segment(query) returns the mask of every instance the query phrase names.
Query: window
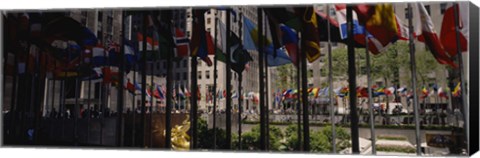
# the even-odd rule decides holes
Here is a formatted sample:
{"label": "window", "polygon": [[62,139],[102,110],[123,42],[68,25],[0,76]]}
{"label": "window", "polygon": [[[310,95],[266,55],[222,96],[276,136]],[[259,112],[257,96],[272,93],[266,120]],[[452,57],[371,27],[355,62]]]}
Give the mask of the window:
{"label": "window", "polygon": [[205,73],[206,76],[206,79],[210,79],[210,71],[206,71],[206,75]]}
{"label": "window", "polygon": [[408,19],[409,17],[408,10],[409,12],[408,8],[405,8],[405,18]]}
{"label": "window", "polygon": [[167,69],[167,62],[163,62],[163,68],[166,69]]}
{"label": "window", "polygon": [[211,18],[207,18],[207,25],[211,24]]}
{"label": "window", "polygon": [[177,81],[180,80],[180,73],[176,73],[176,76],[175,77]]}
{"label": "window", "polygon": [[183,72],[183,80],[187,80],[187,72]]}
{"label": "window", "polygon": [[109,33],[113,33],[113,17],[109,16],[107,18],[107,32]]}
{"label": "window", "polygon": [[160,66],[161,65],[159,61],[157,64],[156,62],[157,70],[160,70],[161,69]]}
{"label": "window", "polygon": [[98,16],[97,17],[99,22],[103,21],[103,13],[102,12],[98,12]]}
{"label": "window", "polygon": [[446,8],[447,4],[445,3],[441,3],[440,6],[440,13],[443,15],[446,10]]}
{"label": "window", "polygon": [[429,16],[430,15],[431,15],[430,9],[430,5],[425,5],[425,9],[427,10]]}
{"label": "window", "polygon": [[102,31],[103,30],[102,27],[102,23],[100,20],[97,24],[97,27],[98,31]]}
{"label": "window", "polygon": [[85,17],[87,17],[88,12],[86,11],[81,11],[81,15]]}
{"label": "window", "polygon": [[183,66],[185,69],[188,65],[188,64],[187,60],[183,60]]}
{"label": "window", "polygon": [[198,79],[202,79],[202,72],[200,71],[197,72]]}
{"label": "window", "polygon": [[82,18],[81,20],[81,24],[84,26],[88,25],[87,24],[87,19],[86,18]]}

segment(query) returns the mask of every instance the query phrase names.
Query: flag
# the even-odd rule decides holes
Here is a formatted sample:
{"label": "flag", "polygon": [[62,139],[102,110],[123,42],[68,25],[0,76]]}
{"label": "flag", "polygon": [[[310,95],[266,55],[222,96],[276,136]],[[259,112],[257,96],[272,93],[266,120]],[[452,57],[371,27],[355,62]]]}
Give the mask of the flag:
{"label": "flag", "polygon": [[200,101],[201,100],[201,96],[202,96],[200,91],[200,87],[198,85],[197,88],[197,100]]}
{"label": "flag", "polygon": [[175,56],[178,57],[182,57],[180,58],[186,57],[188,56],[190,52],[190,48],[189,44],[190,42],[188,38],[183,31],[179,28],[175,28],[175,45],[176,43]]}
{"label": "flag", "polygon": [[193,27],[192,34],[190,48],[191,52],[191,56],[197,56],[199,57],[206,62],[208,66],[212,66],[212,62],[208,56],[210,54],[215,54],[213,41],[209,32],[205,31],[205,27],[204,14],[206,11],[206,9],[195,9],[193,12],[194,19],[192,23],[192,29]]}
{"label": "flag", "polygon": [[[295,14],[295,10],[291,6],[286,8],[269,8],[264,10],[267,15],[269,22],[265,24],[267,29],[267,40],[265,48],[266,49],[268,64],[270,66],[277,66],[287,64],[291,62],[296,62],[297,53],[298,37],[295,30],[301,30],[301,22],[299,18]],[[284,57],[287,52],[291,60],[287,60]],[[255,37],[258,36],[256,32],[252,33]],[[269,64],[272,62],[276,62],[279,64]],[[281,59],[277,59],[280,55]],[[268,57],[271,55],[273,57]]]}
{"label": "flag", "polygon": [[385,95],[385,88],[383,87],[380,87],[376,88],[373,92],[373,96],[380,96]]}
{"label": "flag", "polygon": [[124,39],[124,49],[125,55],[124,53],[125,61],[125,72],[128,73],[129,73],[132,68],[133,68],[137,61],[137,57],[136,55],[138,51],[138,48],[136,48],[133,42],[126,39]]}
{"label": "flag", "polygon": [[175,53],[171,51],[175,49],[175,43],[174,38],[175,34],[173,33],[172,24],[172,10],[165,9],[167,10],[155,11],[150,11],[147,21],[149,26],[154,29],[153,30],[153,38],[156,44],[157,42],[159,46],[159,48],[157,49],[153,49],[156,50],[150,53],[154,53],[151,55],[152,59],[152,60],[156,60],[160,58],[166,58],[166,55],[170,53]]}
{"label": "flag", "polygon": [[164,91],[162,87],[162,86],[157,85],[156,87],[156,91],[158,94],[158,98],[160,99],[164,99],[165,98]]}
{"label": "flag", "polygon": [[395,42],[398,38],[397,17],[395,16],[393,4],[380,3],[382,4],[371,5],[361,4],[355,5],[353,8],[358,15],[358,18],[361,24],[365,26],[367,31],[373,35],[383,46],[385,46],[392,42]]}
{"label": "flag", "polygon": [[95,46],[97,47],[92,48],[92,62],[91,60],[92,65],[98,67],[98,66],[102,66],[106,65],[107,61],[106,53],[105,52],[104,48],[100,46]]}
{"label": "flag", "polygon": [[319,91],[317,96],[320,95],[324,96],[328,96],[329,94],[329,87],[325,87],[327,88],[324,88],[320,90]]}
{"label": "flag", "polygon": [[298,7],[294,9],[297,15],[297,16],[301,17],[302,29],[302,39],[306,41],[302,41],[303,45],[302,50],[306,53],[307,59],[310,63],[313,62],[319,58],[321,54],[320,49],[320,42],[318,30],[318,26],[316,17],[317,17],[313,7]]}
{"label": "flag", "polygon": [[[151,37],[147,35],[146,40],[146,50],[148,51],[153,50],[157,50],[159,48],[159,44],[158,41],[153,41],[155,40]],[[143,43],[144,38],[142,33],[137,33],[137,38],[139,51],[143,51]]]}
{"label": "flag", "polygon": [[146,50],[144,53],[143,48],[143,36],[141,33],[137,33],[137,39],[139,47],[138,47],[139,49],[138,50],[144,54],[145,52],[146,59],[149,60],[156,60],[160,58],[160,55],[158,51],[159,47],[159,43],[158,40],[154,40],[152,37],[148,37],[147,35],[146,42]]}
{"label": "flag", "polygon": [[[346,9],[346,4],[341,4],[339,5],[335,5],[337,18],[339,24],[340,32],[340,37],[343,39],[347,39],[347,30]],[[352,15],[353,23],[353,29],[354,39],[356,42],[365,46],[365,31],[366,31],[365,27],[359,24],[356,12],[353,11]],[[380,41],[375,38],[374,36],[367,32],[368,42],[368,50],[374,54],[379,54],[385,50],[386,49],[384,45],[382,45]]]}
{"label": "flag", "polygon": [[427,86],[423,86],[422,88],[422,92],[423,96],[420,98],[422,99],[426,98],[429,94],[429,92],[427,88],[425,87]]}
{"label": "flag", "polygon": [[407,88],[406,87],[402,87],[397,90],[397,91],[400,95],[401,96],[406,96]]}
{"label": "flag", "polygon": [[414,18],[415,20],[416,25],[416,29],[415,31],[417,35],[421,35],[418,37],[419,41],[420,41],[424,42],[429,49],[432,55],[434,56],[438,63],[446,65],[449,65],[455,68],[458,67],[445,51],[438,37],[434,28],[433,22],[429,16],[427,11],[422,3],[417,3],[415,11],[416,15]]}
{"label": "flag", "polygon": [[444,91],[442,87],[441,86],[438,90],[438,91],[437,95],[441,98],[449,99],[448,98],[447,93]]}
{"label": "flag", "polygon": [[386,89],[385,90],[385,95],[390,95],[395,94],[396,88],[394,87],[390,87]]}
{"label": "flag", "polygon": [[368,89],[363,87],[357,87],[356,89],[357,97],[368,97]]}
{"label": "flag", "polygon": [[[283,47],[279,47],[276,51],[274,46],[267,37],[266,45],[264,47],[265,52],[267,55],[267,60],[268,66],[277,66],[284,65],[290,63],[291,63],[291,56],[287,55],[287,51],[289,55],[290,54],[292,53]],[[251,20],[244,16],[243,20],[244,34],[243,32],[244,38],[244,49],[249,50],[257,50],[258,38],[258,27],[255,26]]]}
{"label": "flag", "polygon": [[[317,98],[319,94],[319,88],[313,88],[312,91],[313,97]],[[324,87],[324,89],[325,89],[325,88]],[[322,88],[322,90],[323,90],[323,89]]]}
{"label": "flag", "polygon": [[141,91],[142,89],[140,84],[135,82],[134,84],[136,89],[136,90]]}
{"label": "flag", "polygon": [[189,91],[188,91],[186,87],[184,87],[184,93],[186,97],[190,97],[191,95]]}
{"label": "flag", "polygon": [[[455,56],[457,53],[457,42],[455,19],[454,7],[457,7],[459,24],[459,29],[461,30],[468,26],[468,18],[462,19],[463,14],[468,14],[468,7],[463,7],[465,6],[458,3],[455,5],[449,2],[444,13],[440,35],[441,39],[440,37],[441,42],[444,47],[445,51],[449,53],[450,56]],[[467,45],[467,36],[463,32],[459,32],[460,50],[463,52],[468,50]],[[467,20],[465,24],[463,20]],[[463,25],[467,24],[467,26]]]}
{"label": "flag", "polygon": [[108,65],[110,66],[114,66],[118,67],[119,65],[120,46],[116,43],[110,43],[108,46],[107,50],[108,54]]}
{"label": "flag", "polygon": [[452,95],[455,97],[459,97],[461,94],[461,86],[460,82],[458,83],[457,84],[452,92]]}
{"label": "flag", "polygon": [[285,49],[286,49],[291,60],[294,64],[295,65],[297,65],[297,58],[299,54],[298,53],[300,52],[297,52],[298,48],[298,36],[295,30],[283,24],[280,24],[280,29],[282,33],[282,42],[284,45]]}
{"label": "flag", "polygon": [[130,93],[134,94],[136,89],[135,90],[135,85],[132,85],[134,84],[130,82],[130,79],[125,79],[124,84],[124,88],[128,90]]}

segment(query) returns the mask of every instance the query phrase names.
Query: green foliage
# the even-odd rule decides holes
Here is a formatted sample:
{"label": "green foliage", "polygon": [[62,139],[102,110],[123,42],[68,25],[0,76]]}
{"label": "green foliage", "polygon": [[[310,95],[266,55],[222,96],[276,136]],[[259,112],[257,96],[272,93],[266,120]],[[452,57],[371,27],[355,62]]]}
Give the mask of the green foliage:
{"label": "green foliage", "polygon": [[[244,133],[242,133],[242,149],[245,150],[259,150],[260,148],[260,126],[258,125],[254,127],[253,126],[252,130]],[[275,151],[279,151],[281,148],[281,139],[283,138],[283,134],[280,128],[274,126],[270,126],[269,131],[270,135],[269,136],[269,142],[270,150]],[[237,147],[238,145],[238,139],[236,139],[234,143],[235,145],[233,146]]]}
{"label": "green foliage", "polygon": [[295,82],[291,82],[295,80],[296,80],[297,72],[297,70],[293,64],[287,64],[277,67],[276,69],[278,77],[275,79],[275,83],[278,88],[281,89],[286,89],[291,88],[296,86]]}
{"label": "green foliage", "polygon": [[317,152],[326,153],[332,151],[331,141],[329,141],[328,136],[323,133],[323,131],[318,131],[312,132],[311,130],[310,139],[310,147],[311,152]]}
{"label": "green foliage", "polygon": [[[328,152],[332,151],[331,143],[333,138],[332,137],[332,133],[331,126],[326,126],[319,131],[310,131],[310,146],[312,152]],[[291,124],[286,128],[285,132],[285,136],[286,140],[285,145],[287,148],[287,150],[294,151],[299,151],[298,144],[297,129],[297,125]],[[337,152],[345,149],[350,147],[350,134],[344,129],[336,126],[336,140]]]}
{"label": "green foliage", "polygon": [[416,149],[412,147],[399,146],[387,145],[389,146],[385,145],[376,145],[376,149],[377,151],[392,152],[409,153],[416,153]]}
{"label": "green foliage", "polygon": [[[286,128],[285,133],[285,139],[286,141],[284,143],[286,150],[291,150],[289,151],[296,150],[298,151],[299,149],[297,129],[297,124],[291,124]],[[303,128],[299,129],[302,130]]]}
{"label": "green foliage", "polygon": [[216,130],[216,143],[217,149],[226,149],[226,134],[225,130],[217,128],[215,129],[208,129],[207,123],[204,119],[199,119],[197,123],[198,139],[198,147],[201,149],[214,149],[213,144],[214,146],[214,140],[213,134],[214,136],[214,130]]}
{"label": "green foliage", "polygon": [[377,139],[382,140],[407,140],[407,138],[402,136],[390,136],[381,135],[377,136]]}
{"label": "green foliage", "polygon": [[[351,146],[350,141],[351,137],[349,133],[343,128],[337,126],[335,127],[336,137],[336,152],[338,152],[347,148]],[[322,134],[326,136],[328,139],[328,141],[331,145],[330,141],[331,143],[333,139],[332,134],[332,126],[326,126],[322,128]],[[329,151],[333,150],[332,149],[330,146]]]}

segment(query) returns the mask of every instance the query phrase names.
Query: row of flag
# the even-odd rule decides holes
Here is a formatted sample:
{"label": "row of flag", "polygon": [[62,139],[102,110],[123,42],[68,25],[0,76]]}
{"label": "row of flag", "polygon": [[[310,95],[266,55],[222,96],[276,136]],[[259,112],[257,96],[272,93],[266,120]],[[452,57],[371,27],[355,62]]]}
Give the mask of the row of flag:
{"label": "row of flag", "polygon": [[[41,50],[59,50],[66,53],[40,53],[58,61],[58,65],[54,66],[52,61],[47,64],[57,70],[50,70],[50,72],[58,72],[57,76],[62,77],[79,75],[86,76],[100,76],[98,69],[103,69],[104,66],[118,66],[119,45],[114,43],[109,44],[107,50],[101,46],[93,33],[74,20],[68,17],[61,17],[54,20],[39,31],[38,27],[42,27],[41,20],[43,16],[35,14],[20,14],[16,24],[23,22],[24,27],[31,27],[31,37],[38,37],[37,43]],[[346,42],[347,35],[346,22],[346,4],[334,5],[336,18],[330,17],[309,7],[265,8],[266,20],[265,49],[269,66],[277,66],[290,63],[296,64],[298,53],[298,32],[303,31],[307,41],[306,49],[308,61],[312,62],[320,56],[320,49],[318,45],[320,41],[327,41],[325,28],[331,27],[331,42]],[[173,32],[165,31],[161,29],[168,22],[158,19],[156,14],[149,14],[149,24],[156,32],[152,35],[146,35],[147,50],[146,54],[148,59],[157,60],[165,54],[161,50],[169,45],[162,41],[167,40],[171,41],[174,48],[175,57],[197,56],[204,60],[207,64],[212,65],[208,55],[216,54],[219,61],[225,61],[224,53],[226,49],[226,30],[224,25],[221,21],[217,24],[220,29],[219,40],[216,45],[221,52],[214,52],[215,45],[210,32],[205,30],[204,14],[206,10],[195,10],[193,24],[192,37],[190,41],[181,29],[175,27]],[[408,27],[394,14],[393,4],[386,4],[366,5],[360,4],[354,6],[353,18],[355,47],[365,47],[365,34],[370,44],[368,49],[374,54],[379,54],[395,41],[408,39]],[[414,7],[415,35],[419,41],[425,42],[431,52],[439,63],[457,67],[452,58],[456,53],[455,31],[453,5],[448,5],[443,18],[440,38],[437,35],[431,19],[422,3],[417,3]],[[233,69],[238,72],[243,71],[248,62],[252,60],[247,50],[257,50],[258,44],[258,28],[248,17],[242,17],[244,42],[235,33],[230,40],[231,55],[230,59],[233,64]],[[125,47],[126,71],[127,74],[140,57],[145,36],[138,32],[136,41],[131,41],[124,39]],[[461,4],[455,7],[459,7],[461,20],[461,31],[468,28],[466,20],[462,9],[465,5]],[[467,50],[466,34],[461,32],[460,38],[460,45],[462,52]],[[23,69],[26,61],[22,60],[18,65],[19,69]],[[87,64],[94,68],[89,70],[80,66]],[[27,54],[31,59],[35,59],[32,52]],[[22,37],[10,35],[11,38],[16,39]],[[19,31],[26,31],[19,29],[7,28]],[[65,29],[65,27],[74,28],[74,30]],[[47,35],[49,38],[38,38]],[[329,27],[326,22],[330,21]],[[79,69],[85,70],[82,73]],[[49,34],[58,36],[49,36]]]}
{"label": "row of flag", "polygon": [[[164,100],[166,95],[165,96],[166,93],[165,86],[153,83],[154,84],[147,84],[146,92],[147,96],[147,99],[154,97],[157,99]],[[179,86],[174,86],[173,90],[173,98],[176,99],[177,97],[182,100],[187,99],[185,98],[191,97],[191,94],[187,87]],[[124,86],[123,87],[131,94],[136,94],[137,91],[141,93],[141,86],[139,83],[133,82],[129,79],[127,77],[124,82]],[[257,94],[253,92],[244,93],[243,95],[238,95],[238,94],[234,89],[231,96],[232,99],[237,99],[235,98],[241,97],[245,99],[251,100],[255,102],[258,102],[258,94]],[[226,98],[226,90],[218,90],[215,94],[217,98],[217,99],[221,100]],[[206,102],[209,103],[213,102],[213,98],[214,94],[215,93],[207,91],[204,96]],[[202,100],[202,95],[199,90],[197,92],[198,96],[198,100]]]}
{"label": "row of flag", "polygon": [[[448,99],[448,93],[450,92],[453,97],[460,97],[461,93],[460,86],[458,82],[451,92],[450,88],[444,88],[434,85],[431,87],[423,86],[421,89],[421,99],[432,96],[437,95],[442,98]],[[402,97],[406,97],[411,98],[413,97],[413,92],[405,87],[401,87],[397,88],[392,86],[387,88],[384,87],[372,86],[372,97],[387,96],[391,96],[396,94]],[[273,94],[276,101],[282,101],[286,99],[294,99],[298,97],[298,89],[287,89],[282,91],[278,91]],[[323,96],[328,96],[329,88],[328,87],[324,88],[309,88],[307,92],[308,92],[309,96],[313,98],[317,98]],[[344,86],[345,87],[339,87],[333,90],[334,94],[339,97],[344,98],[342,97],[347,97],[350,91],[348,87]],[[364,98],[368,97],[368,88],[359,86],[355,90],[357,97]]]}

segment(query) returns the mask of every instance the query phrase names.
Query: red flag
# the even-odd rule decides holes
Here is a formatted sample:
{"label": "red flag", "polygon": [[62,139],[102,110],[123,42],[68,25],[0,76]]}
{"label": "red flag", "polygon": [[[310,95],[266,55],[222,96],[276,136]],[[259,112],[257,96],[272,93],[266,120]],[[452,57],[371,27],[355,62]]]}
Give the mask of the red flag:
{"label": "red flag", "polygon": [[449,65],[455,68],[459,66],[458,65],[454,63],[454,62],[446,53],[443,46],[440,41],[438,37],[434,28],[433,22],[427,12],[427,11],[422,3],[418,3],[416,11],[419,13],[413,15],[417,15],[416,20],[418,26],[416,32],[420,32],[421,30],[421,36],[419,37],[419,41],[425,42],[425,43],[434,57],[435,57],[438,63],[442,64]]}
{"label": "red flag", "polygon": [[[440,36],[441,38],[441,42],[444,47],[445,51],[447,51],[448,52],[450,56],[455,56],[457,53],[457,48],[455,24],[455,20],[454,5],[450,4],[446,10],[445,9]],[[459,38],[460,42],[460,48],[462,52],[467,51],[467,42],[466,38],[464,34],[460,32]],[[455,7],[457,7],[459,22],[459,27],[461,30],[464,26],[460,14],[462,14],[462,11],[467,11],[465,10],[460,10],[458,3],[457,5],[456,3]]]}
{"label": "red flag", "polygon": [[198,85],[197,88],[197,100],[199,100],[200,102],[201,98],[200,88]]}
{"label": "red flag", "polygon": [[131,93],[135,93],[135,87],[131,81],[130,83],[130,79],[128,79],[125,81],[124,88],[126,89]]}
{"label": "red flag", "polygon": [[179,28],[175,28],[175,35],[176,53],[176,57],[186,57],[189,55],[190,51],[189,41],[188,38],[183,31]]}

